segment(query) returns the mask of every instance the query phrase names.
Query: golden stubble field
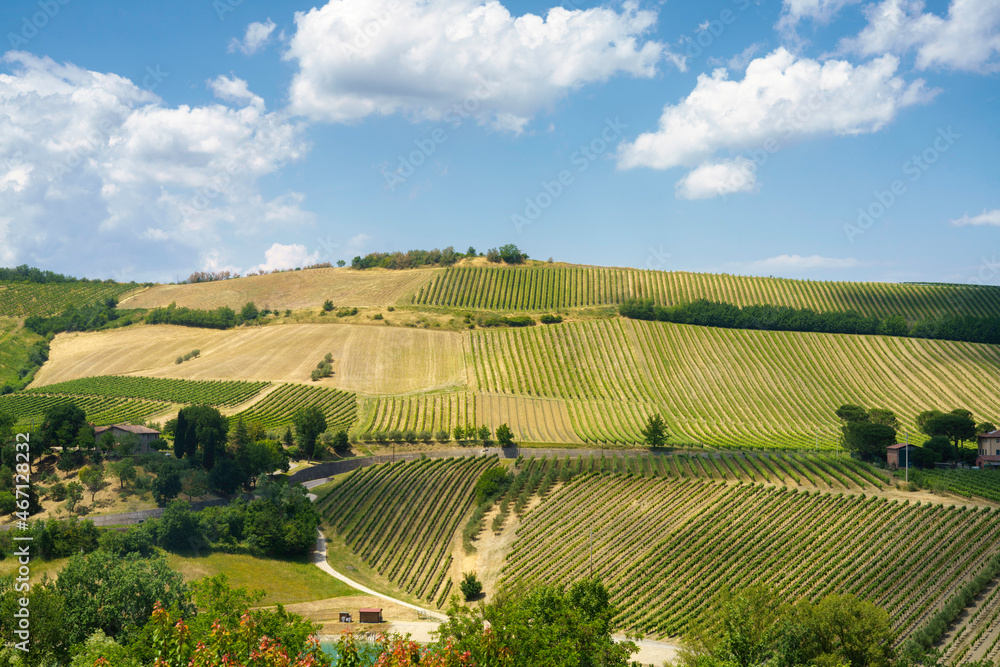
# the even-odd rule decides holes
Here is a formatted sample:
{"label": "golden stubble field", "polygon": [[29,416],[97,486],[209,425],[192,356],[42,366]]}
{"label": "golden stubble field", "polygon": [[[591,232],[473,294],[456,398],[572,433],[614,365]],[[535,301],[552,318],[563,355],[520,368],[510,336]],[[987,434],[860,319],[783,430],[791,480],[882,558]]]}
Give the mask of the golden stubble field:
{"label": "golden stubble field", "polygon": [[156,285],[122,301],[119,307],[129,309],[162,307],[174,302],[180,307],[207,309],[228,306],[237,310],[250,300],[259,307],[282,310],[320,307],[328,298],[338,307],[346,306],[369,307],[394,305],[429,282],[440,269],[423,269],[401,270],[373,269],[358,271],[346,267],[302,270],[203,283],[176,285]]}
{"label": "golden stubble field", "polygon": [[[125,374],[199,380],[262,380],[310,383],[309,374],[326,353],[333,353],[335,376],[313,384],[367,394],[386,394],[464,386],[467,372],[460,333],[407,328],[340,324],[289,324],[218,331],[166,325],[136,326],[103,332],[59,334],[51,345],[50,359],[37,375],[32,388],[84,377]],[[201,356],[178,365],[175,357],[199,348]]]}

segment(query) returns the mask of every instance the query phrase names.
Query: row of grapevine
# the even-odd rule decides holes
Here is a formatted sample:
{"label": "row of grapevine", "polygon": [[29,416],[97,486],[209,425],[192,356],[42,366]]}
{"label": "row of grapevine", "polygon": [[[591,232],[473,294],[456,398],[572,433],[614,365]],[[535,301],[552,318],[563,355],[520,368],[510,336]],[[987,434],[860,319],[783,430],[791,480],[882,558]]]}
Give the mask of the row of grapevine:
{"label": "row of grapevine", "polygon": [[708,601],[725,586],[737,588],[766,583],[790,598],[817,598],[832,592],[851,592],[870,599],[886,608],[903,638],[937,610],[996,553],[996,541],[1000,534],[1000,513],[976,508],[917,505],[859,494],[830,494],[763,485],[692,479],[664,479],[632,475],[585,475],[557,492],[523,520],[502,573],[509,584],[570,582],[590,572],[592,547],[594,573],[608,584],[619,613],[618,624],[645,633],[675,636],[701,617]]}
{"label": "row of grapevine", "polygon": [[56,384],[28,389],[28,393],[60,393],[82,395],[93,395],[138,398],[176,403],[199,404],[218,406],[230,406],[242,403],[254,397],[271,383],[264,381],[201,381],[133,376],[99,376],[78,379]]}
{"label": "row of grapevine", "polygon": [[914,470],[910,472],[910,479],[923,488],[935,491],[944,491],[967,497],[980,497],[1000,503],[1000,472],[988,469],[980,470],[952,470]]}
{"label": "row of grapevine", "polygon": [[258,422],[265,428],[275,428],[292,424],[297,410],[308,407],[317,406],[322,410],[326,418],[328,431],[348,430],[357,418],[357,398],[354,393],[332,389],[295,384],[284,384],[247,409],[229,418],[232,423],[241,418],[246,422]]}
{"label": "row of grapevine", "polygon": [[449,578],[452,540],[461,521],[473,503],[473,488],[481,473],[496,463],[496,458],[468,457],[459,459],[431,459],[374,466],[357,470],[316,504],[329,526],[328,539],[340,539],[360,559],[376,573],[410,595],[440,605],[442,597],[438,595]]}
{"label": "row of grapevine", "polygon": [[568,323],[560,326],[469,332],[467,340],[476,384],[481,391],[514,396],[564,399],[578,438],[593,443],[633,443],[640,440],[639,430],[651,413],[661,412],[676,443],[698,443],[723,448],[766,446],[770,448],[833,449],[838,446],[840,425],[833,411],[844,403],[890,408],[912,437],[919,432],[914,419],[921,410],[966,407],[979,419],[995,420],[1000,414],[1000,397],[979,390],[981,376],[1000,373],[1000,350],[988,345],[877,336],[859,337],[809,333],[732,330],[617,319]]}
{"label": "row of grapevine", "polygon": [[993,315],[1000,310],[1000,287],[973,285],[939,285],[816,281],[679,272],[668,272],[620,268],[554,266],[550,267],[452,267],[439,274],[414,296],[414,303],[422,305],[498,310],[539,310],[617,304],[631,297],[650,298],[663,305],[682,303],[703,298],[740,305],[770,304],[823,311],[854,310],[866,315],[900,314],[910,319],[947,314]]}
{"label": "row of grapevine", "polygon": [[37,283],[0,281],[0,316],[6,316],[24,318],[36,315],[47,316],[61,312],[71,306],[85,306],[111,298],[119,298],[131,291],[142,288],[138,285],[121,283],[80,282],[72,283]]}
{"label": "row of grapevine", "polygon": [[33,423],[37,426],[41,424],[43,415],[47,409],[64,404],[75,404],[85,412],[88,420],[98,426],[128,422],[138,422],[153,414],[164,411],[170,405],[162,402],[115,397],[95,396],[78,396],[63,394],[38,394],[16,393],[0,397],[0,413],[14,415],[21,425]]}
{"label": "row of grapevine", "polygon": [[368,400],[362,412],[362,416],[355,430],[360,434],[397,431],[429,431],[433,433],[443,429],[451,434],[456,426],[483,425],[482,415],[477,415],[476,406],[476,395],[471,393],[440,392],[434,393],[403,396],[379,396]]}

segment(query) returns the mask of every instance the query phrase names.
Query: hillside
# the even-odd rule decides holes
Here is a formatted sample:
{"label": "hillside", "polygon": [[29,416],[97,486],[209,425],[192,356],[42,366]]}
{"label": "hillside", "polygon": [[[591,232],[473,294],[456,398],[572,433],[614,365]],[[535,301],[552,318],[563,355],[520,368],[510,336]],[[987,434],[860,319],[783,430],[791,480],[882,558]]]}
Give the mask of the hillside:
{"label": "hillside", "polygon": [[356,306],[361,307],[391,305],[407,298],[437,273],[438,269],[391,270],[377,269],[358,271],[347,268],[318,268],[299,271],[290,271],[218,281],[173,285],[157,285],[121,302],[121,308],[150,308],[166,306],[173,302],[182,307],[209,309],[227,306],[237,310],[246,303],[252,301],[260,307],[275,310],[317,308],[330,299],[336,306]]}
{"label": "hillside", "polygon": [[454,267],[437,274],[413,299],[416,305],[456,307],[510,311],[563,309],[618,304],[632,297],[652,298],[661,305],[670,305],[704,299],[740,305],[766,304],[826,311],[854,310],[866,315],[902,315],[908,319],[948,314],[995,315],[1000,309],[1000,287],[968,285],[940,285],[814,281],[680,272],[671,272],[587,266],[550,267]]}
{"label": "hillside", "polygon": [[41,283],[0,281],[0,317],[8,317],[23,318],[35,315],[46,316],[60,312],[69,307],[87,305],[110,298],[118,298],[142,291],[144,287],[137,284],[94,282]]}

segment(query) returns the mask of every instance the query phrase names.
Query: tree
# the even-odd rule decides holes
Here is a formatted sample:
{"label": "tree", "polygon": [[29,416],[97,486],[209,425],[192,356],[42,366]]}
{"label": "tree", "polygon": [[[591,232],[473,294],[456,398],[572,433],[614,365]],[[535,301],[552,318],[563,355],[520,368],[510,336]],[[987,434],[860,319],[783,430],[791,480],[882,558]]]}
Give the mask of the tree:
{"label": "tree", "polygon": [[880,424],[890,427],[895,431],[898,430],[899,425],[894,413],[890,410],[882,408],[873,408],[869,410],[868,415],[869,420],[873,423]]}
{"label": "tree", "polygon": [[185,411],[183,408],[179,413],[175,421],[174,432],[174,457],[179,460],[189,453],[188,440],[189,437],[193,437],[193,433],[189,433]]}
{"label": "tree", "polygon": [[259,312],[256,306],[253,302],[247,302],[242,308],[240,312],[240,321],[247,322],[255,320],[259,317]]}
{"label": "tree", "polygon": [[334,310],[334,305],[332,301],[328,299],[323,304],[323,310],[327,312]]}
{"label": "tree", "polygon": [[639,431],[643,436],[646,444],[652,447],[658,447],[664,444],[668,434],[664,421],[658,413],[649,417],[646,426]]}
{"label": "tree", "polygon": [[916,423],[921,432],[927,433],[925,429],[927,422],[934,418],[943,414],[940,410],[929,410],[919,413],[916,418]]}
{"label": "tree", "polygon": [[505,244],[499,248],[499,254],[502,261],[508,264],[522,264],[527,257],[527,254],[521,252],[517,246],[513,244]]}
{"label": "tree", "polygon": [[465,432],[464,428],[460,425],[456,425],[453,430],[454,438],[456,442],[461,442],[465,436]]}
{"label": "tree", "polygon": [[282,443],[284,447],[289,448],[294,445],[294,441],[291,429],[291,426],[287,427],[282,439]]}
{"label": "tree", "polygon": [[855,422],[867,421],[869,417],[868,413],[863,407],[851,404],[844,404],[835,411],[836,416],[846,423]]}
{"label": "tree", "polygon": [[860,458],[869,461],[884,459],[888,446],[896,443],[896,431],[888,426],[867,421],[859,421],[846,423],[844,427],[844,444],[847,449],[858,454]]}
{"label": "tree", "polygon": [[209,475],[205,470],[192,469],[185,474],[182,480],[182,492],[188,495],[189,501],[193,501],[194,497],[200,497],[209,491]]}
{"label": "tree", "polygon": [[342,453],[348,449],[350,445],[349,437],[346,430],[340,430],[334,434],[332,446],[337,453]]}
{"label": "tree", "polygon": [[85,412],[73,403],[64,403],[45,409],[40,432],[40,439],[43,445],[48,448],[57,447],[67,449],[75,446],[81,429],[87,424]]}
{"label": "tree", "polygon": [[482,584],[478,579],[474,572],[465,572],[459,587],[464,596],[466,601],[477,599],[482,592]]}
{"label": "tree", "polygon": [[66,485],[67,497],[66,502],[69,512],[74,513],[76,506],[83,497],[83,486],[78,482],[74,481]]}
{"label": "tree", "polygon": [[477,432],[478,438],[484,444],[488,444],[490,440],[491,435],[491,431],[489,427],[485,425],[479,427]]}
{"label": "tree", "polygon": [[176,469],[172,467],[167,467],[159,473],[152,483],[152,491],[154,498],[159,506],[165,506],[168,501],[177,497],[182,488],[180,476]]}
{"label": "tree", "polygon": [[995,425],[991,422],[985,421],[980,423],[976,425],[977,434],[991,433],[996,430]]}
{"label": "tree", "polygon": [[238,449],[248,444],[251,440],[247,429],[243,421],[242,417],[239,417],[236,426],[229,435],[229,444],[234,449]]}
{"label": "tree", "polygon": [[114,447],[114,453],[120,458],[124,458],[131,457],[139,451],[142,443],[138,435],[130,432],[122,435],[119,441]]}
{"label": "tree", "polygon": [[14,436],[14,427],[17,422],[16,415],[0,412],[0,446],[6,445]]}
{"label": "tree", "polygon": [[204,405],[197,405],[184,408],[178,414],[177,432],[175,434],[175,455],[182,452],[183,456],[191,457],[195,455],[198,447],[202,447],[202,464],[206,470],[211,470],[215,463],[216,452],[226,440],[229,426],[227,419],[221,415],[218,409]]}
{"label": "tree", "polygon": [[176,552],[182,552],[198,548],[205,541],[196,515],[191,511],[188,503],[181,500],[173,500],[168,505],[156,525],[157,542],[161,547]]}
{"label": "tree", "polygon": [[80,470],[78,474],[80,481],[92,495],[91,503],[93,503],[97,492],[101,490],[104,486],[105,472],[102,466],[85,466]]}
{"label": "tree", "polygon": [[977,433],[974,420],[962,411],[958,411],[948,414],[939,414],[931,418],[924,423],[923,430],[929,436],[946,436],[953,442],[955,450],[955,461],[960,461],[960,444],[964,441],[974,439]]}
{"label": "tree", "polygon": [[513,437],[513,433],[507,424],[503,422],[496,430],[496,438],[501,447],[510,447],[514,445]]}
{"label": "tree", "polygon": [[124,489],[126,482],[132,483],[136,478],[137,474],[133,459],[129,457],[126,457],[109,465],[112,474],[120,480],[120,488]]}
{"label": "tree", "polygon": [[[887,611],[872,603],[848,594],[842,595],[832,594],[825,597],[803,614],[811,631],[812,647],[818,656],[834,658],[839,662],[849,664],[853,667],[881,667],[890,665],[894,656],[892,647],[896,637]],[[822,664],[832,664],[831,660],[824,660]]]}
{"label": "tree", "polygon": [[300,448],[311,461],[315,452],[317,437],[327,429],[326,419],[321,409],[316,406],[310,406],[296,411],[293,421]]}
{"label": "tree", "polygon": [[126,639],[145,624],[158,601],[167,606],[177,605],[192,612],[187,587],[179,573],[171,569],[163,556],[143,558],[134,553],[119,555],[99,550],[87,554],[72,556],[60,574],[55,586],[65,599],[65,632],[69,645],[81,642],[98,628],[108,636],[118,639]]}
{"label": "tree", "polygon": [[78,431],[76,439],[76,444],[77,448],[88,451],[92,450],[96,445],[95,430],[92,424],[86,423],[82,425]]}

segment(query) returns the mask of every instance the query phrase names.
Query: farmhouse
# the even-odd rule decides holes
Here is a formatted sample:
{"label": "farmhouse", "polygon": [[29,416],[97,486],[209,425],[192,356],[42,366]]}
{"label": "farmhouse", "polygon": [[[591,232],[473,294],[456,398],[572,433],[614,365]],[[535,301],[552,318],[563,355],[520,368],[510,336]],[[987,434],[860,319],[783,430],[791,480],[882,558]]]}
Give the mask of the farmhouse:
{"label": "farmhouse", "polygon": [[978,455],[976,461],[976,465],[980,467],[1000,465],[1000,430],[994,430],[994,431],[977,435],[978,445]]}
{"label": "farmhouse", "polygon": [[99,443],[102,436],[106,433],[111,433],[116,442],[120,442],[125,435],[130,433],[137,436],[140,444],[140,449],[135,453],[149,453],[149,443],[160,437],[160,431],[143,426],[125,423],[108,426],[95,427],[95,440]]}
{"label": "farmhouse", "polygon": [[891,469],[897,469],[900,467],[912,467],[915,463],[915,454],[917,446],[907,443],[899,443],[887,447],[887,466]]}

